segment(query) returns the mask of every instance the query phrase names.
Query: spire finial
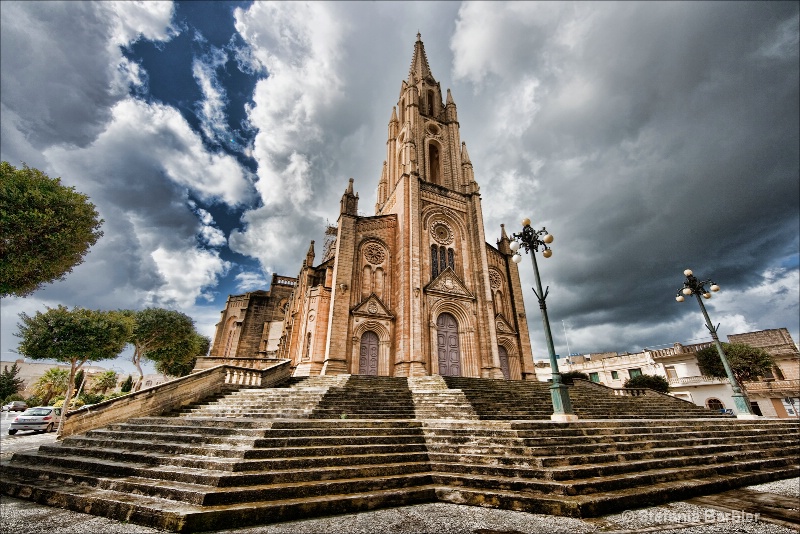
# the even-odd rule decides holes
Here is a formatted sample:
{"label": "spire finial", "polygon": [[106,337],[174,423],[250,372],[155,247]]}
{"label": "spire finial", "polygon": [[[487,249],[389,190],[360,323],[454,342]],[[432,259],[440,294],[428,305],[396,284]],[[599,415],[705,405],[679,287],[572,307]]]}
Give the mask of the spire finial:
{"label": "spire finial", "polygon": [[418,29],[417,36],[417,41],[421,41],[421,35]]}

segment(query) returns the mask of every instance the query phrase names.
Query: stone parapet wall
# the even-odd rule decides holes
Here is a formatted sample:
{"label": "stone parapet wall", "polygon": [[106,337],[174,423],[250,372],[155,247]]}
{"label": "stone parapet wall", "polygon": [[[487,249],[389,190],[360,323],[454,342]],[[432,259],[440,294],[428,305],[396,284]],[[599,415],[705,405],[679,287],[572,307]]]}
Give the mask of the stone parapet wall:
{"label": "stone parapet wall", "polygon": [[[278,384],[291,377],[291,369],[289,360],[280,360],[267,369],[255,370],[227,365],[221,365],[201,371],[146,389],[94,405],[85,407],[69,412],[63,426],[61,437],[82,433],[135,417],[140,417],[161,415],[226,390],[242,387],[270,387]],[[249,376],[257,372],[257,377]]]}

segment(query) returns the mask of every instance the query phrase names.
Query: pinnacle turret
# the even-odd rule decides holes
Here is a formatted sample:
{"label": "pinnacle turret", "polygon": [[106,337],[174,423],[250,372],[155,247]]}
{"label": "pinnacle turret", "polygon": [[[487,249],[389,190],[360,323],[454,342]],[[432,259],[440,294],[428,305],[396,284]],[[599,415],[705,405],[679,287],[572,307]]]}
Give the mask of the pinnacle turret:
{"label": "pinnacle turret", "polygon": [[409,72],[408,83],[413,85],[419,81],[429,78],[433,78],[428,62],[424,48],[424,44],[421,40],[421,34],[417,32],[417,40],[415,44],[415,48]]}

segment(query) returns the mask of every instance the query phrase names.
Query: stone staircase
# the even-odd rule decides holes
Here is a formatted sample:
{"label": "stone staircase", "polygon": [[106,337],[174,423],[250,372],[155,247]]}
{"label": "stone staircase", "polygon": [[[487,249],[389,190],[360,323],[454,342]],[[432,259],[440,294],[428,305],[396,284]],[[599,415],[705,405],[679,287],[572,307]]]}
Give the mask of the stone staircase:
{"label": "stone staircase", "polygon": [[441,377],[404,378],[345,375],[291,379],[284,387],[238,390],[162,417],[142,417],[100,428],[14,457],[2,465],[0,485],[4,494],[158,528],[188,533],[426,502],[441,501],[580,517],[586,517],[800,475],[795,449],[800,434],[798,422],[725,419],[699,408],[702,419],[682,401],[663,412],[657,405],[670,403],[661,394],[622,397],[588,383],[569,387],[580,421],[566,424],[549,421],[549,385],[529,382]]}
{"label": "stone staircase", "polygon": [[800,474],[800,462],[796,455],[796,445],[800,440],[799,426],[794,422],[702,420],[597,421],[569,423],[481,421],[477,423],[429,421],[424,427],[437,498],[443,501],[576,517],[591,517],[627,509],[642,507]]}
{"label": "stone staircase", "polygon": [[[731,417],[677,398],[650,390],[617,390],[582,380],[575,380],[575,384],[569,387],[569,395],[575,414],[582,419],[634,419]],[[461,377],[441,377],[449,388],[456,388],[461,391],[473,408],[479,419],[494,420],[549,419],[552,412],[550,384],[545,382],[527,381],[512,381],[493,379],[477,379]]]}

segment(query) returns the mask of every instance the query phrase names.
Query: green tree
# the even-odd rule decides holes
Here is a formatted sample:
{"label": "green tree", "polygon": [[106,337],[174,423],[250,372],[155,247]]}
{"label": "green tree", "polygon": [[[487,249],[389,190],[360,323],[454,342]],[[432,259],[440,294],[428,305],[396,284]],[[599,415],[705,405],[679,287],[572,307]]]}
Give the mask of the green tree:
{"label": "green tree", "polygon": [[85,373],[83,369],[81,369],[76,373],[75,377],[74,382],[73,382],[75,390],[79,390],[83,384],[85,377]]}
{"label": "green tree", "polygon": [[4,399],[9,396],[20,392],[24,386],[24,380],[17,377],[19,369],[16,362],[9,368],[6,364],[2,373],[0,373],[0,399]]}
{"label": "green tree", "polygon": [[[16,335],[22,339],[18,349],[20,353],[33,359],[48,359],[70,364],[70,368],[64,406],[64,414],[69,410],[76,374],[87,361],[96,361],[117,357],[126,344],[130,334],[130,322],[123,316],[117,313],[92,310],[77,307],[70,310],[63,306],[48,308],[46,313],[38,312],[32,317],[24,313],[19,314],[22,321],[18,326],[19,331]],[[58,429],[60,435],[65,417],[62,419]]]}
{"label": "green tree", "polygon": [[[765,350],[742,343],[721,343],[733,374],[740,386],[744,389],[746,381],[755,381],[772,369],[775,364],[772,356]],[[716,347],[713,345],[697,352],[696,356],[700,370],[703,375],[719,378],[728,378]]]}
{"label": "green tree", "polygon": [[10,295],[27,296],[47,283],[61,279],[83,261],[84,256],[103,234],[99,229],[103,221],[86,195],[76,192],[74,188],[61,185],[60,178],[51,178],[41,171],[25,166],[18,169],[3,160],[0,164],[0,269],[0,298]]}
{"label": "green tree", "polygon": [[582,379],[588,381],[590,380],[589,376],[585,373],[578,371],[567,371],[569,372],[560,373],[561,375],[562,383],[568,385],[572,385],[575,378]]}
{"label": "green tree", "polygon": [[642,374],[628,379],[624,383],[624,387],[629,388],[648,388],[663,393],[668,393],[670,388],[669,383],[666,378],[662,376]]}
{"label": "green tree", "polygon": [[69,372],[65,369],[55,367],[48,370],[34,383],[33,390],[34,394],[39,397],[43,405],[48,405],[51,400],[55,397],[64,394],[68,388]]}
{"label": "green tree", "polygon": [[120,387],[120,391],[123,393],[129,393],[131,390],[133,386],[133,379],[131,375],[129,375],[126,380],[122,383]]}
{"label": "green tree", "polygon": [[189,316],[177,311],[158,308],[146,308],[139,311],[125,311],[121,312],[132,320],[132,328],[129,341],[134,347],[134,352],[132,360],[139,374],[132,391],[138,391],[141,387],[143,376],[141,365],[142,358],[150,359],[150,353],[185,341],[195,335],[194,322]]}
{"label": "green tree", "polygon": [[155,362],[155,367],[158,372],[168,376],[178,377],[190,374],[196,363],[197,357],[206,355],[210,347],[211,341],[208,337],[195,333],[189,337],[169,346],[154,350],[148,353],[148,358]]}
{"label": "green tree", "polygon": [[117,373],[112,370],[110,371],[106,371],[94,378],[92,387],[91,389],[93,393],[98,393],[104,395],[110,389],[112,390],[116,388],[117,380]]}

